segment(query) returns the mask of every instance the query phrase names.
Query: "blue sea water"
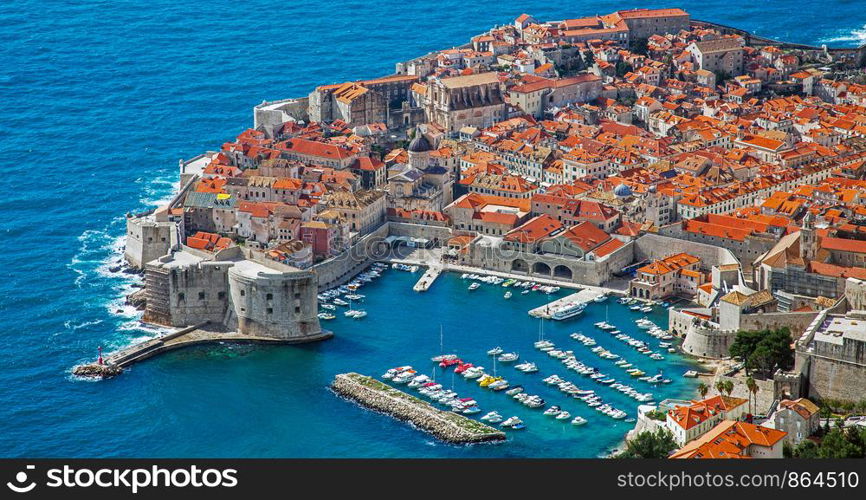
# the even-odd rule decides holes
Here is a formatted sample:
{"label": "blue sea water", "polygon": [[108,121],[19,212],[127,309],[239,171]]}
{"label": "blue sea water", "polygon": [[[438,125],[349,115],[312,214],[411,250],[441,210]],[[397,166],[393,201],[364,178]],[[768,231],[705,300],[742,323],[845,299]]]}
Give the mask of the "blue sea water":
{"label": "blue sea water", "polygon": [[[597,420],[580,430],[531,417],[528,430],[502,445],[465,448],[444,446],[415,430],[335,398],[324,386],[338,371],[355,370],[376,374],[397,363],[421,365],[438,347],[438,327],[443,323],[447,344],[474,359],[497,343],[530,357],[535,328],[525,310],[543,299],[535,294],[504,303],[491,289],[466,298],[462,280],[446,275],[424,296],[411,293],[412,276],[394,272],[368,288],[370,317],[354,323],[341,318],[333,322],[335,340],[302,348],[222,347],[181,351],[142,364],[115,380],[97,383],[71,380],[69,367],[94,356],[97,345],[115,348],[159,332],[138,326],[135,314],[121,305],[131,282],[106,272],[122,251],[123,213],[149,207],[168,196],[175,185],[177,160],[215,148],[251,124],[251,108],[260,101],[304,94],[315,85],[388,74],[395,62],[467,41],[470,36],[526,12],[542,19],[585,15],[638,6],[671,6],[671,2],[571,1],[430,2],[382,1],[194,2],[126,0],[71,2],[24,0],[0,4],[0,163],[11,181],[0,197],[2,243],[0,293],[0,456],[231,456],[472,457],[495,456],[593,456],[617,443],[626,426]],[[798,42],[852,45],[866,38],[862,0],[820,2],[709,0],[683,4],[695,17],[743,27],[761,34]],[[504,398],[466,386],[486,407],[525,416],[530,412]],[[566,333],[578,328],[574,322],[550,327],[553,339],[569,344]],[[690,391],[679,378],[664,392],[686,394]],[[555,362],[542,358],[544,373],[563,372]],[[602,313],[594,305],[582,323]],[[670,371],[682,370],[681,361],[671,359]],[[611,344],[615,352],[626,353],[626,346]]]}

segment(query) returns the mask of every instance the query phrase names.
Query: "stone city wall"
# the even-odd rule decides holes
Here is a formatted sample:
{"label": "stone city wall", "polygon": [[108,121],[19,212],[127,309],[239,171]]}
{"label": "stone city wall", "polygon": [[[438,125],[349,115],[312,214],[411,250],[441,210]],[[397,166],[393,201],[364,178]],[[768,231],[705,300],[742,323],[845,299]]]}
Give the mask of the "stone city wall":
{"label": "stone city wall", "polygon": [[866,379],[863,375],[866,371],[866,365],[838,360],[816,355],[809,355],[806,365],[807,385],[807,396],[812,399],[837,399],[851,401],[860,401],[866,398]]}
{"label": "stone city wall", "polygon": [[733,253],[724,248],[708,244],[655,234],[646,234],[635,240],[634,261],[661,259],[679,253],[686,253],[701,258],[700,268],[708,270],[713,266],[728,264],[736,264],[740,262]]}
{"label": "stone city wall", "polygon": [[318,291],[323,291],[349,282],[353,277],[370,265],[373,260],[386,257],[389,253],[384,240],[389,234],[389,224],[387,223],[361,238],[350,246],[347,250],[316,265],[312,268],[318,279]]}

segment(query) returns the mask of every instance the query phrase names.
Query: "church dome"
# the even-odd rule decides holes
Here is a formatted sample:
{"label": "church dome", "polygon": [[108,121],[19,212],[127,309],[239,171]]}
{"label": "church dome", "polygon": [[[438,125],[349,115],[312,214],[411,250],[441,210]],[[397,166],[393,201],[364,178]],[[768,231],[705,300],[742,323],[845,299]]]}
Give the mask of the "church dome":
{"label": "church dome", "polygon": [[614,193],[617,197],[621,197],[623,198],[628,197],[633,195],[632,191],[626,184],[620,184],[614,188]]}
{"label": "church dome", "polygon": [[429,142],[422,133],[416,132],[415,138],[409,143],[408,151],[413,153],[426,152],[430,151],[432,148]]}

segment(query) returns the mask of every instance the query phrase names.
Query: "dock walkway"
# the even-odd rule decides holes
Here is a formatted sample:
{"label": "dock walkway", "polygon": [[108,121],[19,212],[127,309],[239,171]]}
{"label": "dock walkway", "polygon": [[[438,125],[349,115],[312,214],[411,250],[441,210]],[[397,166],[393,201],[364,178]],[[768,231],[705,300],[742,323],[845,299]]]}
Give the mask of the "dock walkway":
{"label": "dock walkway", "polygon": [[551,319],[554,312],[568,305],[579,303],[586,304],[594,301],[595,298],[605,293],[597,289],[587,288],[553,301],[549,303],[530,310],[528,314],[534,317],[538,317],[546,319]]}
{"label": "dock walkway", "polygon": [[438,278],[442,271],[442,266],[430,266],[423,275],[414,286],[413,290],[417,292],[422,292],[427,291],[436,279]]}
{"label": "dock walkway", "polygon": [[227,331],[217,328],[211,329],[209,323],[201,323],[158,337],[140,342],[105,356],[102,365],[91,363],[80,365],[73,368],[73,374],[92,376],[107,376],[115,375],[124,369],[135,363],[165,352],[195,345],[224,342],[239,343],[286,344],[323,340],[333,336],[332,332],[325,330],[315,337],[306,337],[302,339],[281,339],[240,334],[234,331]]}

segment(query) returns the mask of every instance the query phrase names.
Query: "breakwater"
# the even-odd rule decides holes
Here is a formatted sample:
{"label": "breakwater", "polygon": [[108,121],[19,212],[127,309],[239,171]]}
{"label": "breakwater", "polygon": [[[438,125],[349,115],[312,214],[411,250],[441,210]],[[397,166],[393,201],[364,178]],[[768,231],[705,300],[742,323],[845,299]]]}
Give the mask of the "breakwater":
{"label": "breakwater", "polygon": [[505,440],[504,432],[458,414],[440,410],[421,400],[367,376],[352,372],[337,375],[330,386],[337,394],[357,402],[365,407],[379,411],[397,419],[410,422],[419,428],[446,442],[457,444],[476,443]]}

